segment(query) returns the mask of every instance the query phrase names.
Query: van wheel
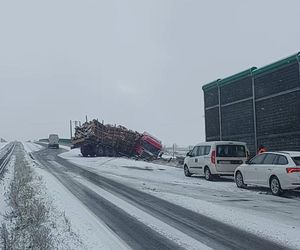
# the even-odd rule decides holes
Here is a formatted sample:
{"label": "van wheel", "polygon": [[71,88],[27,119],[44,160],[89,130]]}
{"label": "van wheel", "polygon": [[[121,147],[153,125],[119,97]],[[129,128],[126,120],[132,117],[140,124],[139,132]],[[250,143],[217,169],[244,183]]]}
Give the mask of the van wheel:
{"label": "van wheel", "polygon": [[190,173],[188,168],[187,165],[184,165],[184,173],[186,177],[190,177],[191,175],[191,173]]}
{"label": "van wheel", "polygon": [[245,188],[248,186],[244,183],[243,179],[243,177],[241,173],[241,172],[238,171],[236,174],[235,179],[236,184],[238,188]]}
{"label": "van wheel", "polygon": [[279,180],[276,176],[273,176],[270,181],[270,188],[273,195],[279,196],[283,194],[283,189],[282,191],[281,186]]}
{"label": "van wheel", "polygon": [[213,177],[211,173],[209,168],[207,166],[204,171],[205,179],[209,181],[213,180]]}

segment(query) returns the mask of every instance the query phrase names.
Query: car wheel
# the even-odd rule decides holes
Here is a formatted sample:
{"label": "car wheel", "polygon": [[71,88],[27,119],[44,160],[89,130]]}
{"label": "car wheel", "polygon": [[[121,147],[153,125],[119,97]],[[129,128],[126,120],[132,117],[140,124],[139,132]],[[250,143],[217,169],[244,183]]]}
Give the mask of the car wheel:
{"label": "car wheel", "polygon": [[273,176],[270,181],[270,187],[272,194],[278,196],[282,194],[283,193],[283,189],[282,191],[281,186],[279,180],[276,176]]}
{"label": "car wheel", "polygon": [[191,173],[190,173],[188,168],[186,164],[184,167],[184,173],[186,177],[190,177],[191,175]]}
{"label": "car wheel", "polygon": [[211,173],[209,168],[207,166],[204,171],[205,179],[209,181],[213,180],[213,177]]}
{"label": "car wheel", "polygon": [[245,188],[247,185],[244,183],[242,173],[238,171],[236,174],[235,179],[236,184],[238,188]]}

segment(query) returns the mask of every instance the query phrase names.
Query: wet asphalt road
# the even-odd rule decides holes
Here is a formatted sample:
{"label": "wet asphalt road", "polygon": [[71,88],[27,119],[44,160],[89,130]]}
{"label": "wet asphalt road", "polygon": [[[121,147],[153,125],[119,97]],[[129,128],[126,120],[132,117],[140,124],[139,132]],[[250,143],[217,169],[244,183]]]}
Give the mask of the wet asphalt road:
{"label": "wet asphalt road", "polygon": [[[43,149],[43,150],[33,153],[33,157],[47,170],[51,173],[100,219],[133,249],[180,249],[181,247],[128,214],[118,207],[102,197],[92,190],[76,181],[69,173],[73,173],[81,176],[92,183],[109,192],[130,203],[171,226],[183,232],[198,241],[214,249],[288,249],[286,248],[247,232],[238,229],[171,203],[143,192],[82,168],[58,156],[63,150]],[[61,168],[52,162],[60,164]]]}

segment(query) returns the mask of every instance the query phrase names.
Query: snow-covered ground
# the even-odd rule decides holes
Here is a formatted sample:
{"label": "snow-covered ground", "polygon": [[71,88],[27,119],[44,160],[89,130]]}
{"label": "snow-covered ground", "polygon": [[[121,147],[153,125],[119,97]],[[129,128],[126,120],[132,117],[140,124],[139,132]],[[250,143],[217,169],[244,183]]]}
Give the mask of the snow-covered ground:
{"label": "snow-covered ground", "polygon": [[247,190],[238,189],[233,182],[227,179],[214,182],[208,182],[202,178],[196,177],[189,178],[184,177],[182,169],[140,161],[135,161],[124,158],[82,158],[78,149],[74,149],[60,155],[70,161],[102,175],[174,203],[187,208],[196,212],[248,231],[296,249],[300,249],[300,209],[299,211],[300,200],[298,196],[289,198],[271,196],[267,190],[254,188]]}
{"label": "snow-covered ground", "polygon": [[22,142],[23,145],[26,152],[31,153],[37,151],[38,151],[44,148],[44,147],[35,143],[29,142]]}
{"label": "snow-covered ground", "polygon": [[4,220],[5,213],[6,214],[9,210],[9,208],[7,200],[7,195],[9,188],[11,182],[13,178],[13,168],[15,160],[15,158],[13,155],[12,157],[9,163],[8,163],[6,167],[6,171],[4,172],[2,177],[0,177],[0,220],[0,226]]}
{"label": "snow-covered ground", "polygon": [[[3,220],[3,217],[6,213],[8,211],[7,198],[7,191],[8,193],[10,183],[13,177],[13,173],[14,157],[12,157],[9,163],[8,163],[4,172],[0,178],[0,222],[0,226]],[[1,141],[0,146],[0,150],[8,144],[7,142],[3,143]]]}
{"label": "snow-covered ground", "polygon": [[[89,170],[142,191],[174,203],[191,210],[269,239],[279,243],[300,250],[300,213],[299,209],[300,199],[298,195],[288,198],[271,196],[267,189],[252,188],[248,190],[238,189],[232,180],[226,179],[214,182],[209,182],[199,177],[185,178],[182,169],[140,161],[136,161],[125,158],[82,158],[79,149],[70,150],[66,147],[67,151],[60,156]],[[33,163],[35,171],[43,178],[47,189],[47,193],[59,211],[63,211],[71,223],[73,229],[80,237],[87,249],[96,249],[114,248],[122,249],[127,248],[126,244],[75,197],[54,177],[35,163]],[[172,237],[172,240],[188,248],[195,246],[189,237],[182,232],[178,232],[164,223],[157,220],[123,200],[96,186],[79,176],[74,176],[77,181],[111,202],[142,222],[168,238]],[[24,148],[28,153],[43,148],[33,143],[24,143]]]}
{"label": "snow-covered ground", "polygon": [[161,234],[167,238],[175,242],[179,245],[185,249],[196,250],[200,249],[205,250],[210,248],[182,232],[167,224],[129,203],[123,200],[101,188],[87,181],[82,178],[77,176],[77,181],[78,181],[89,188],[94,191],[98,194],[111,202],[118,207],[119,207],[127,213],[143,223]]}
{"label": "snow-covered ground", "polygon": [[[45,193],[48,197],[47,198],[52,201],[54,207],[59,211],[64,214],[70,222],[72,229],[79,237],[85,249],[129,249],[129,247],[113,232],[102,222],[97,219],[95,215],[91,212],[71,193],[50,173],[42,168],[30,158],[26,160],[31,161],[32,167],[39,176],[41,176],[46,188]],[[29,153],[40,150],[42,147],[34,143],[23,143],[25,150]],[[74,249],[82,249],[82,245],[80,247]]]}

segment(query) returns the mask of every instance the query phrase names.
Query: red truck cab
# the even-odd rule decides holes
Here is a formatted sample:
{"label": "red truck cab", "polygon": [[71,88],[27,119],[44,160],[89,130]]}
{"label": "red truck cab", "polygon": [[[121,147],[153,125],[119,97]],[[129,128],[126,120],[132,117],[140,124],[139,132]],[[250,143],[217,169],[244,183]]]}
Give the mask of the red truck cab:
{"label": "red truck cab", "polygon": [[158,156],[162,148],[162,144],[161,141],[160,141],[153,136],[149,134],[146,132],[145,131],[142,135],[136,148],[136,153],[144,158],[149,159],[156,159]]}

